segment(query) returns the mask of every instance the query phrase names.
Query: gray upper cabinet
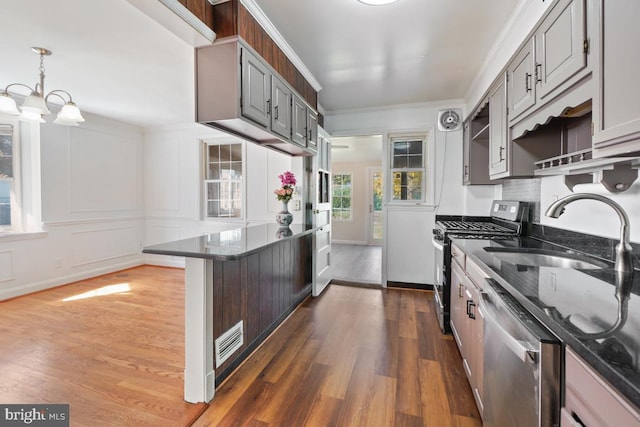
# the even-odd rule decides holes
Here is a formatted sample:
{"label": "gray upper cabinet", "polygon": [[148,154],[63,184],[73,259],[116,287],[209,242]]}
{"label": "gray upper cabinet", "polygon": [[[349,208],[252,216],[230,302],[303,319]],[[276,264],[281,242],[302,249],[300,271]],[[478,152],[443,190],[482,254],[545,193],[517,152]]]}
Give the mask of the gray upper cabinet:
{"label": "gray upper cabinet", "polygon": [[597,10],[598,21],[592,51],[595,56],[594,76],[595,84],[595,91],[593,99],[593,139],[594,157],[616,155],[632,152],[640,151],[640,57],[635,43],[640,39],[640,0],[592,0]]}
{"label": "gray upper cabinet", "polygon": [[[585,9],[585,0],[559,0],[552,8],[529,39],[508,66],[509,122],[512,125],[537,110],[587,73],[587,29]],[[566,105],[562,107],[571,107],[575,105]]]}
{"label": "gray upper cabinet", "polygon": [[489,137],[490,131],[488,98],[485,98],[471,115],[468,120],[463,123],[463,185],[480,185],[491,184],[489,173]]}
{"label": "gray upper cabinet", "polygon": [[296,95],[293,96],[292,117],[292,141],[298,144],[302,147],[306,147],[307,108],[304,102]]}
{"label": "gray upper cabinet", "polygon": [[537,93],[538,99],[544,99],[555,89],[587,66],[586,26],[585,5],[585,0],[565,0],[559,2],[542,23],[535,35],[536,49],[536,68],[534,75],[539,86]]}
{"label": "gray upper cabinet", "polygon": [[251,53],[247,49],[242,49],[242,100],[241,105],[242,115],[265,127],[270,126],[270,118],[269,120],[271,97],[271,73],[262,60]]}
{"label": "gray upper cabinet", "polygon": [[272,78],[272,96],[273,110],[271,116],[271,130],[281,136],[288,139],[291,136],[292,108],[292,90],[280,79],[275,74]]}
{"label": "gray upper cabinet", "polygon": [[489,154],[489,174],[492,179],[501,178],[508,174],[508,158],[510,154],[510,144],[508,144],[507,109],[507,97],[506,76],[499,78],[489,92],[489,143],[490,147]]}
{"label": "gray upper cabinet", "polygon": [[306,147],[313,152],[317,152],[318,146],[318,117],[316,112],[310,109],[307,109],[307,142]]}
{"label": "gray upper cabinet", "polygon": [[241,39],[229,37],[219,42],[196,49],[196,122],[236,135],[265,147],[294,156],[307,156],[314,155],[317,149],[313,146],[307,149],[307,122],[309,112],[315,112],[282,76]]}
{"label": "gray upper cabinet", "polygon": [[512,61],[507,69],[507,75],[509,95],[509,112],[511,120],[515,119],[534,105],[536,101],[536,95],[534,81],[535,57],[534,59],[535,45],[534,39],[531,39],[520,51]]}

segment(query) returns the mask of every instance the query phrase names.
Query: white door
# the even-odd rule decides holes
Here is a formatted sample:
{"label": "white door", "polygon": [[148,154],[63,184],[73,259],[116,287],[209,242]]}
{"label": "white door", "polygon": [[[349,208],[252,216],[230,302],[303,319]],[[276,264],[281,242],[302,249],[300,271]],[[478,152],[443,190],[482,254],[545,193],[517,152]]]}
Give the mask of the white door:
{"label": "white door", "polygon": [[331,185],[330,160],[331,146],[330,135],[321,128],[318,128],[318,152],[313,161],[313,172],[316,185],[315,191],[313,215],[313,224],[316,229],[313,238],[314,255],[313,260],[313,277],[312,296],[319,296],[332,279],[331,266]]}
{"label": "white door", "polygon": [[383,187],[382,170],[378,166],[377,168],[368,168],[367,198],[368,220],[368,245],[382,245],[383,231],[383,218],[382,203]]}

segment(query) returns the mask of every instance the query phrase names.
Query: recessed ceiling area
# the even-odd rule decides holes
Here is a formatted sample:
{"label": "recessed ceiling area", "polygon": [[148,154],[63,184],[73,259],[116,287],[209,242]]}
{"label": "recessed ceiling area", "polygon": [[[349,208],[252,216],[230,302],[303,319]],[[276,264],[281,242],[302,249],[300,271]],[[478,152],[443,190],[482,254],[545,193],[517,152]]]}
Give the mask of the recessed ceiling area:
{"label": "recessed ceiling area", "polygon": [[522,0],[493,0],[489,1],[467,0],[401,0],[389,5],[372,7],[355,0],[334,0],[310,1],[288,0],[251,0],[256,2],[324,88],[319,92],[318,101],[326,111],[335,111],[464,98],[473,80],[478,73],[492,45]]}

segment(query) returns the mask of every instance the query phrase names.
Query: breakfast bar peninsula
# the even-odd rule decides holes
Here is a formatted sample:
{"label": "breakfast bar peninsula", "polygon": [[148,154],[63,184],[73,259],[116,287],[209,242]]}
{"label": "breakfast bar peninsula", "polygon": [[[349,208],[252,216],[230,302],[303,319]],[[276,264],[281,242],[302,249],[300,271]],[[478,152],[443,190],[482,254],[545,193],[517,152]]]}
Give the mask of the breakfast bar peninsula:
{"label": "breakfast bar peninsula", "polygon": [[292,225],[286,229],[279,228],[276,223],[246,227],[145,247],[143,253],[185,257],[185,348],[184,399],[188,402],[208,402],[213,398],[215,386],[225,378],[312,292],[312,226]]}

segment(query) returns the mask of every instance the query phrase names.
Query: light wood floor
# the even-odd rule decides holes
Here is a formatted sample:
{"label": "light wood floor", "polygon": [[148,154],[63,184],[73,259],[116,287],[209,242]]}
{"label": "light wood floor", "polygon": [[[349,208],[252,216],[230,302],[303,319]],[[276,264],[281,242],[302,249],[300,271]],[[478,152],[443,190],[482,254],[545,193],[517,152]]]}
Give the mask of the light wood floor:
{"label": "light wood floor", "polygon": [[387,290],[331,285],[320,298],[306,300],[253,356],[216,391],[216,396],[205,413],[196,421],[195,426],[431,426],[482,426],[453,338],[440,334],[432,308],[433,296],[431,292],[393,289]]}
{"label": "light wood floor", "polygon": [[368,284],[376,284],[381,285],[381,258],[382,248],[379,246],[361,245],[341,244],[332,244],[331,252],[332,274],[333,278],[339,281],[343,281]]}
{"label": "light wood floor", "polygon": [[190,424],[207,406],[186,404],[183,400],[184,341],[184,270],[145,266],[76,283],[0,303],[0,403],[70,403],[70,425],[75,426],[177,426]]}
{"label": "light wood floor", "polygon": [[184,359],[183,300],[183,270],[144,266],[0,303],[0,403],[70,403],[71,426],[186,426],[206,410],[195,426],[254,426],[481,426],[453,338],[440,334],[432,308],[433,294],[426,291],[360,288],[331,285],[320,298],[308,298],[268,340],[219,388],[210,406],[186,404],[182,399]]}

